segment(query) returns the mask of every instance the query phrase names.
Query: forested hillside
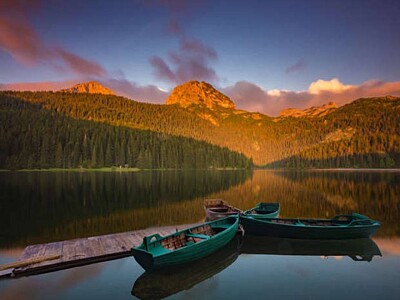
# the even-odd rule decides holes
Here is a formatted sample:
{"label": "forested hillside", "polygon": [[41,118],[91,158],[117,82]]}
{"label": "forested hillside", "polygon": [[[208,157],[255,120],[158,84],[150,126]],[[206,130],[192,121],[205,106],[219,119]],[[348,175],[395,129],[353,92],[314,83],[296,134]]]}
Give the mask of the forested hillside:
{"label": "forested hillside", "polygon": [[314,129],[311,134],[319,137],[319,142],[306,148],[295,155],[270,164],[271,167],[308,168],[313,167],[329,168],[350,167],[360,167],[365,168],[372,167],[385,168],[400,167],[400,98],[388,97],[377,98],[359,99],[338,109],[322,118],[309,119]]}
{"label": "forested hillside", "polygon": [[[359,99],[345,106],[331,109],[327,113],[310,115],[304,114],[299,117],[283,116],[276,118],[235,109],[225,98],[218,98],[220,93],[213,91],[202,91],[201,100],[185,93],[185,102],[172,101],[170,105],[157,105],[141,103],[125,98],[111,95],[89,94],[77,94],[56,92],[1,92],[0,97],[16,99],[37,105],[38,110],[46,111],[54,117],[67,116],[75,119],[92,121],[84,124],[98,124],[93,126],[101,126],[110,125],[151,131],[172,136],[187,137],[228,148],[245,155],[259,166],[292,168],[321,167],[400,167],[400,98],[390,97]],[[104,137],[100,144],[113,144],[117,152],[119,147]],[[156,159],[155,166],[164,166],[167,162],[160,162]],[[186,88],[190,90],[192,83],[188,82]],[[209,85],[203,85],[208,89],[214,89]],[[205,102],[204,96],[212,99]],[[101,154],[110,159],[105,152]],[[83,159],[87,164],[89,160]]]}
{"label": "forested hillside", "polygon": [[172,136],[165,134],[110,125],[102,123],[74,119],[65,115],[61,115],[54,111],[42,109],[40,105],[25,102],[14,97],[1,94],[0,99],[0,168],[16,169],[27,168],[73,168],[82,167],[93,168],[97,167],[126,166],[144,169],[165,168],[223,168],[227,167],[248,168],[252,165],[251,161],[243,155],[231,151],[226,148],[215,146],[189,138]]}

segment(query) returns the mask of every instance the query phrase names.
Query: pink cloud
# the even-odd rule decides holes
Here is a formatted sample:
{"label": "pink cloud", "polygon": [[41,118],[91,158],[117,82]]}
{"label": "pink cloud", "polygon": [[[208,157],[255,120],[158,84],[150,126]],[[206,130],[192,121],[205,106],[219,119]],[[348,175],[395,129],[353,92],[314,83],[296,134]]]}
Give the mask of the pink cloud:
{"label": "pink cloud", "polygon": [[0,48],[7,52],[19,63],[29,66],[44,62],[59,70],[67,70],[79,75],[100,76],[104,76],[107,72],[97,63],[83,58],[60,47],[50,46],[46,45],[36,32],[27,21],[30,9],[35,9],[39,6],[38,1],[27,1],[21,0],[13,1],[8,0],[0,2]]}
{"label": "pink cloud", "polygon": [[244,81],[238,82],[234,85],[222,89],[236,104],[238,108],[250,111],[256,111],[273,116],[278,116],[283,109],[292,108],[304,109],[313,106],[320,106],[332,101],[341,106],[361,97],[376,97],[389,95],[400,96],[400,81],[394,82],[370,81],[365,82],[359,85],[346,85],[340,82],[336,77],[330,80],[318,80],[311,83],[308,90],[299,92],[283,90],[267,90],[252,83]]}
{"label": "pink cloud", "polygon": [[49,56],[49,54],[45,46],[41,42],[37,34],[26,24],[19,21],[20,20],[9,19],[0,15],[0,47],[6,51],[17,61],[26,65],[31,65]]}

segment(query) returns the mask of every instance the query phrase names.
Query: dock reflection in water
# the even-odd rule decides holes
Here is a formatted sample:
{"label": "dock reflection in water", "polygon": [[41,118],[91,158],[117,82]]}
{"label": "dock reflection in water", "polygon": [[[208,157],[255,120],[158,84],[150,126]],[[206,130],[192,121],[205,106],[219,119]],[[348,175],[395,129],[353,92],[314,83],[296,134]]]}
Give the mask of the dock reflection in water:
{"label": "dock reflection in water", "polygon": [[233,263],[239,255],[241,246],[243,241],[241,234],[237,234],[228,244],[211,255],[191,263],[176,267],[152,271],[146,271],[136,280],[132,289],[132,295],[142,299],[161,299],[177,293],[181,291],[189,289],[201,282],[221,272]]}
{"label": "dock reflection in water", "polygon": [[347,256],[356,261],[366,261],[370,262],[374,256],[382,256],[380,249],[372,239],[368,238],[341,240],[316,240],[294,239],[246,235],[241,250],[241,254],[256,254],[279,255],[319,256]]}

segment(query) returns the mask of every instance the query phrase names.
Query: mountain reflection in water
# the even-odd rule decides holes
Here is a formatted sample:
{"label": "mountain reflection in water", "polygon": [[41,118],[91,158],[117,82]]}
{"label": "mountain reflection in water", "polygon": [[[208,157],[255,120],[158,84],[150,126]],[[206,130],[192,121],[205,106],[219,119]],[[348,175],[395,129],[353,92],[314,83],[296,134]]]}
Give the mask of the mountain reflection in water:
{"label": "mountain reflection in water", "polygon": [[280,202],[281,209],[280,216],[284,218],[328,218],[338,214],[358,212],[383,223],[376,236],[377,238],[400,236],[400,172],[338,171],[301,171],[242,170],[184,171],[177,170],[173,171],[108,172],[0,172],[1,193],[0,210],[0,248],[24,247],[30,244],[41,243],[127,231],[157,226],[194,223],[204,219],[203,200],[207,198],[222,198],[234,206],[243,209],[253,207],[258,202]]}

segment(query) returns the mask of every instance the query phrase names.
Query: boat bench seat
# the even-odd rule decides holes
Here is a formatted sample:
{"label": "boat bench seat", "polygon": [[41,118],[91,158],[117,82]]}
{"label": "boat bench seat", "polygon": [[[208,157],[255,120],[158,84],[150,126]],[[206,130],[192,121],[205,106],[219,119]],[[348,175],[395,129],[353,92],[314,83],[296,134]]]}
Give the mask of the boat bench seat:
{"label": "boat bench seat", "polygon": [[210,236],[204,234],[200,234],[188,233],[187,236],[190,237],[202,239],[206,239],[204,240],[210,239]]}
{"label": "boat bench seat", "polygon": [[181,233],[181,234],[177,236],[173,236],[166,238],[161,241],[161,245],[166,249],[173,250],[178,249],[182,247],[186,246],[186,238],[184,233]]}
{"label": "boat bench seat", "polygon": [[215,233],[214,231],[209,224],[208,224],[193,228],[189,231],[193,234],[198,234],[205,235],[209,236],[209,237],[214,235]]}
{"label": "boat bench seat", "polygon": [[232,226],[232,224],[219,224],[214,227],[212,228],[219,228],[226,229]]}

